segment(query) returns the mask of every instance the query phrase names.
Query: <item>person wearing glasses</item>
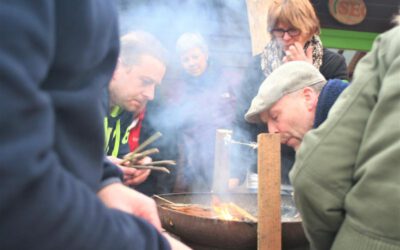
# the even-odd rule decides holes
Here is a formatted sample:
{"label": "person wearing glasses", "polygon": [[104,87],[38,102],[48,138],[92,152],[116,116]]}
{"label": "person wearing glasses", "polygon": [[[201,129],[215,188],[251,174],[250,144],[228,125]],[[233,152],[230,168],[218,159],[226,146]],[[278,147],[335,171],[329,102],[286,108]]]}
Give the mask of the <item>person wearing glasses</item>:
{"label": "person wearing glasses", "polygon": [[345,61],[342,56],[323,47],[319,38],[320,28],[319,21],[314,10],[312,5],[309,0],[284,0],[273,2],[269,10],[267,18],[267,27],[272,38],[265,48],[261,55],[261,69],[266,77],[275,69],[283,63],[290,61],[305,61],[311,63],[323,74],[326,79],[332,79],[336,78],[343,79],[347,79],[347,71]]}
{"label": "person wearing glasses", "polygon": [[[257,124],[250,124],[244,120],[244,115],[250,105],[252,98],[256,95],[260,85],[276,68],[285,63],[291,61],[305,61],[315,66],[327,80],[332,79],[338,79],[347,80],[347,67],[344,57],[334,52],[324,48],[319,38],[320,29],[319,20],[312,5],[309,0],[278,0],[272,2],[268,12],[267,20],[268,22],[267,28],[272,38],[266,46],[261,54],[255,57],[247,72],[237,99],[237,106],[233,132],[233,139],[240,141],[256,141],[257,135],[267,131],[264,126]],[[231,161],[233,168],[231,172],[230,187],[234,187],[240,184],[244,180],[246,170],[251,167],[253,172],[256,165],[256,154],[255,150],[239,146],[235,146],[233,156]],[[293,165],[295,152],[292,149],[282,144],[281,160],[282,170],[282,184],[289,184],[288,173]]]}

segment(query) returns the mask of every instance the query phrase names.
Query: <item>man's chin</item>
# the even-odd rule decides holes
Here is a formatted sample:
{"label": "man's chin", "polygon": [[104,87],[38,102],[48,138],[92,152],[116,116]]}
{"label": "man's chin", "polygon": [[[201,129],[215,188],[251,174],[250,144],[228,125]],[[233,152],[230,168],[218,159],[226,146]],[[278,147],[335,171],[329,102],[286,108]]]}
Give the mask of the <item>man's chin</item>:
{"label": "man's chin", "polygon": [[144,108],[141,106],[134,105],[131,105],[124,107],[125,110],[129,112],[136,113],[137,113],[141,112]]}
{"label": "man's chin", "polygon": [[285,144],[290,147],[294,149],[296,152],[299,147],[300,145],[300,142],[298,140],[294,139],[289,139]]}

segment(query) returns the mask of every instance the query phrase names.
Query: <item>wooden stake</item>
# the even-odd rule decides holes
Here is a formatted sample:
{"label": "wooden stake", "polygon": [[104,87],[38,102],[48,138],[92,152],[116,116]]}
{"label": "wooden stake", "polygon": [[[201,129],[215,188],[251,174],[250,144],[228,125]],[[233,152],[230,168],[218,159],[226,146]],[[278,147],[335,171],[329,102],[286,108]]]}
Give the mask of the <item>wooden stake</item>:
{"label": "wooden stake", "polygon": [[267,29],[267,15],[269,7],[273,0],[246,0],[247,6],[248,18],[251,38],[252,48],[252,55],[254,56],[260,54],[264,49],[266,44],[270,41],[271,37]]}
{"label": "wooden stake", "polygon": [[258,231],[258,250],[281,250],[281,212],[280,208],[281,200],[280,192],[281,180],[280,153],[280,138],[279,134],[258,134]]}

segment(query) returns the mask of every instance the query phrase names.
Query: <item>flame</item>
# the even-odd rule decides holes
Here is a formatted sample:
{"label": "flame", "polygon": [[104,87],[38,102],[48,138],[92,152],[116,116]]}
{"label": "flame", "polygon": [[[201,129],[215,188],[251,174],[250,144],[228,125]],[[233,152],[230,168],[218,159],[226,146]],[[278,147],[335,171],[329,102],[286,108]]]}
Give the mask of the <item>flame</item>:
{"label": "flame", "polygon": [[224,220],[238,220],[238,218],[235,218],[230,211],[229,206],[228,208],[227,204],[221,203],[223,204],[217,205],[219,206],[215,205],[212,206],[217,218]]}
{"label": "flame", "polygon": [[257,221],[257,219],[246,211],[235,204],[231,202],[227,203],[222,203],[218,197],[214,195],[212,198],[212,203],[211,208],[212,206],[216,218],[224,220],[230,220],[241,221],[245,220],[250,221]]}
{"label": "flame", "polygon": [[213,195],[212,200],[212,207],[216,218],[224,220],[241,220],[241,218],[234,215],[235,213],[232,209],[229,203],[222,203],[219,198],[215,195]]}

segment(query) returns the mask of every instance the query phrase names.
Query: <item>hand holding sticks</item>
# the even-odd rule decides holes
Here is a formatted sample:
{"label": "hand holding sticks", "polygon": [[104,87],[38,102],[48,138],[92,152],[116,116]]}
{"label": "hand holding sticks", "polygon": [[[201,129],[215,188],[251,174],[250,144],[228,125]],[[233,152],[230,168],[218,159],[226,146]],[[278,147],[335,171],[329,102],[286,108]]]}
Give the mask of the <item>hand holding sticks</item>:
{"label": "hand holding sticks", "polygon": [[164,172],[170,174],[170,172],[167,168],[163,167],[152,166],[140,165],[130,165],[128,166],[136,169],[148,169],[158,171]]}
{"label": "hand holding sticks", "polygon": [[176,162],[172,160],[163,160],[161,161],[157,161],[146,163],[139,165],[131,165],[128,167],[132,167],[138,169],[148,169],[165,172],[169,174],[170,172],[167,168],[163,167],[159,167],[155,165],[176,165]]}
{"label": "hand holding sticks", "polygon": [[150,137],[141,144],[133,151],[129,153],[123,157],[123,161],[119,164],[123,164],[127,162],[131,163],[125,167],[130,167],[138,169],[150,169],[152,170],[165,172],[169,174],[170,172],[166,167],[162,167],[156,166],[154,165],[176,165],[176,162],[172,160],[167,160],[157,161],[146,163],[140,164],[137,162],[147,156],[157,153],[160,151],[156,148],[152,148],[147,150],[141,151],[142,150],[163,135],[159,132],[156,132],[155,134]]}
{"label": "hand holding sticks", "polygon": [[135,162],[142,159],[147,156],[157,153],[159,153],[159,150],[156,148],[152,148],[138,153],[135,153],[131,152],[126,155],[123,158],[123,162],[122,160],[121,164],[131,161],[129,162]]}

